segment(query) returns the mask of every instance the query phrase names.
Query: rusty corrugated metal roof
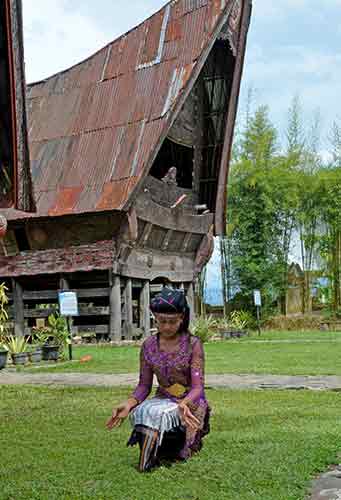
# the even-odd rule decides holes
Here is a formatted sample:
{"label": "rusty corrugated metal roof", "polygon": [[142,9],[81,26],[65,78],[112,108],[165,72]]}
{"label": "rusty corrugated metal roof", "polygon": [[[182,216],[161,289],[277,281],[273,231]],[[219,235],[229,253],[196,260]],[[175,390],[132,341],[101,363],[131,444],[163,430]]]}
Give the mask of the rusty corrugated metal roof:
{"label": "rusty corrugated metal roof", "polygon": [[[113,42],[83,62],[46,80],[30,85],[28,90],[29,137],[32,174],[36,199],[37,217],[106,210],[120,210],[126,208],[132,193],[150,169],[154,154],[171,125],[184,93],[194,82],[211,46],[231,12],[241,8],[243,0],[180,0],[171,2],[145,22]],[[15,211],[6,214],[9,219],[25,218],[22,213]]]}

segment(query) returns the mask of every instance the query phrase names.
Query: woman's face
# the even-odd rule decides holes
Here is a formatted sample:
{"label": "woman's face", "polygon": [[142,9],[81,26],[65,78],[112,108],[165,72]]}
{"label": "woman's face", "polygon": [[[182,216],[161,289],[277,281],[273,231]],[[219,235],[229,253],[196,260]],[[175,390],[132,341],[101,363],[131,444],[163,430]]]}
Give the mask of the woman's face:
{"label": "woman's face", "polygon": [[183,320],[183,314],[166,314],[156,313],[155,316],[157,326],[160,334],[166,337],[172,337],[176,335],[178,331]]}

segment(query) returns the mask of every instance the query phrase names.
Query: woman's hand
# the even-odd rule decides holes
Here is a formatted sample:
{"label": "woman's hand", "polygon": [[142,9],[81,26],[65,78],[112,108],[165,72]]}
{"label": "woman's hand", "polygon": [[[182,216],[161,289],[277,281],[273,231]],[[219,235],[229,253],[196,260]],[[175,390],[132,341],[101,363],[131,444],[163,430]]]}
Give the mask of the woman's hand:
{"label": "woman's hand", "polygon": [[116,427],[119,427],[122,423],[128,416],[133,407],[136,406],[137,402],[136,400],[126,400],[128,401],[122,403],[115,408],[113,410],[112,415],[106,424],[107,429],[110,430]]}
{"label": "woman's hand", "polygon": [[200,422],[193,414],[185,402],[179,402],[178,405],[180,413],[180,417],[182,422],[184,426],[188,426],[191,430],[196,431],[198,430],[200,426]]}

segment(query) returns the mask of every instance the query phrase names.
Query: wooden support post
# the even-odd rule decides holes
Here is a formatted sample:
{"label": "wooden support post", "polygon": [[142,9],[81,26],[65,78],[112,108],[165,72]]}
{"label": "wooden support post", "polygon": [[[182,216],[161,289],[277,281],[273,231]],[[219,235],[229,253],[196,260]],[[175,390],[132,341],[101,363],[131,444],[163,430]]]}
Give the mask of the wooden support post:
{"label": "wooden support post", "polygon": [[12,280],[13,295],[14,317],[15,322],[14,329],[14,334],[17,336],[23,336],[25,327],[24,316],[23,288],[17,280],[13,279]]}
{"label": "wooden support post", "polygon": [[59,286],[60,289],[63,290],[69,290],[70,287],[69,284],[68,280],[66,279],[64,275],[60,275]]}
{"label": "wooden support post", "polygon": [[[72,338],[73,318],[69,316],[66,319],[67,326],[70,342],[68,346],[69,360],[73,359]],[[70,289],[70,287],[69,282],[65,276],[65,275],[61,274],[60,276],[59,283],[59,288],[64,291]]]}
{"label": "wooden support post", "polygon": [[150,236],[153,226],[151,223],[146,223],[146,225],[140,238],[138,244],[140,246],[144,246],[147,242]]}
{"label": "wooden support post", "polygon": [[132,281],[129,277],[126,281],[125,285],[124,294],[125,309],[124,330],[125,338],[130,340],[132,336],[133,315],[132,294]]}
{"label": "wooden support post", "polygon": [[184,238],[183,245],[183,249],[182,247],[183,252],[187,252],[188,250],[189,245],[191,241],[192,235],[192,233],[187,233]]}
{"label": "wooden support post", "polygon": [[162,251],[166,251],[168,247],[173,234],[173,230],[168,230],[162,243],[161,249]]}
{"label": "wooden support post", "polygon": [[144,331],[144,337],[150,336],[150,285],[148,280],[145,280],[142,287],[140,299],[140,326]]}
{"label": "wooden support post", "polygon": [[196,85],[195,103],[194,107],[195,117],[195,135],[193,153],[192,189],[193,193],[195,193],[197,202],[200,203],[200,182],[203,160],[203,136],[205,128],[204,125],[204,116],[202,103],[204,102],[205,98],[204,82],[203,78],[200,78],[197,87]]}
{"label": "wooden support post", "polygon": [[120,275],[111,275],[110,284],[110,338],[115,341],[121,341],[121,321],[122,317],[121,310],[121,298]]}
{"label": "wooden support post", "polygon": [[191,321],[195,319],[195,309],[194,292],[193,283],[189,283],[187,289],[187,295],[186,293],[187,300],[190,310],[190,319]]}

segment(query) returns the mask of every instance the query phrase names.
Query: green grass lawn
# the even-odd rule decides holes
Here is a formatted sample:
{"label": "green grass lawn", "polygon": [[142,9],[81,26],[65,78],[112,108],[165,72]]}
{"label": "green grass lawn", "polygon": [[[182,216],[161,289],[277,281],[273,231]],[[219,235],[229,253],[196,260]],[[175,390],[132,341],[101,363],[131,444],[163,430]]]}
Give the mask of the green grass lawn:
{"label": "green grass lawn", "polygon": [[[327,332],[309,332],[299,333],[285,332],[281,333],[271,332],[263,334],[260,338],[256,335],[238,340],[229,340],[221,342],[213,342],[205,344],[206,360],[206,372],[214,374],[227,373],[279,374],[288,375],[341,375],[341,333]],[[113,347],[109,346],[83,346],[74,347],[74,356],[76,360],[89,353],[93,358],[90,362],[82,363],[76,361],[45,368],[24,368],[34,372],[41,371],[64,372],[119,373],[130,373],[138,371],[139,348],[132,346]]]}
{"label": "green grass lawn", "polygon": [[203,451],[186,463],[159,469],[149,475],[136,472],[138,449],[125,447],[130,431],[128,423],[110,433],[103,427],[113,405],[127,395],[127,390],[100,388],[62,388],[3,386],[0,390],[0,423],[1,449],[0,472],[1,481],[0,500],[53,500],[57,499],[80,500],[89,498],[117,500],[303,500],[311,478],[336,460],[341,441],[341,399],[334,392],[246,391],[210,390],[208,394],[213,410],[210,435],[206,438]]}

